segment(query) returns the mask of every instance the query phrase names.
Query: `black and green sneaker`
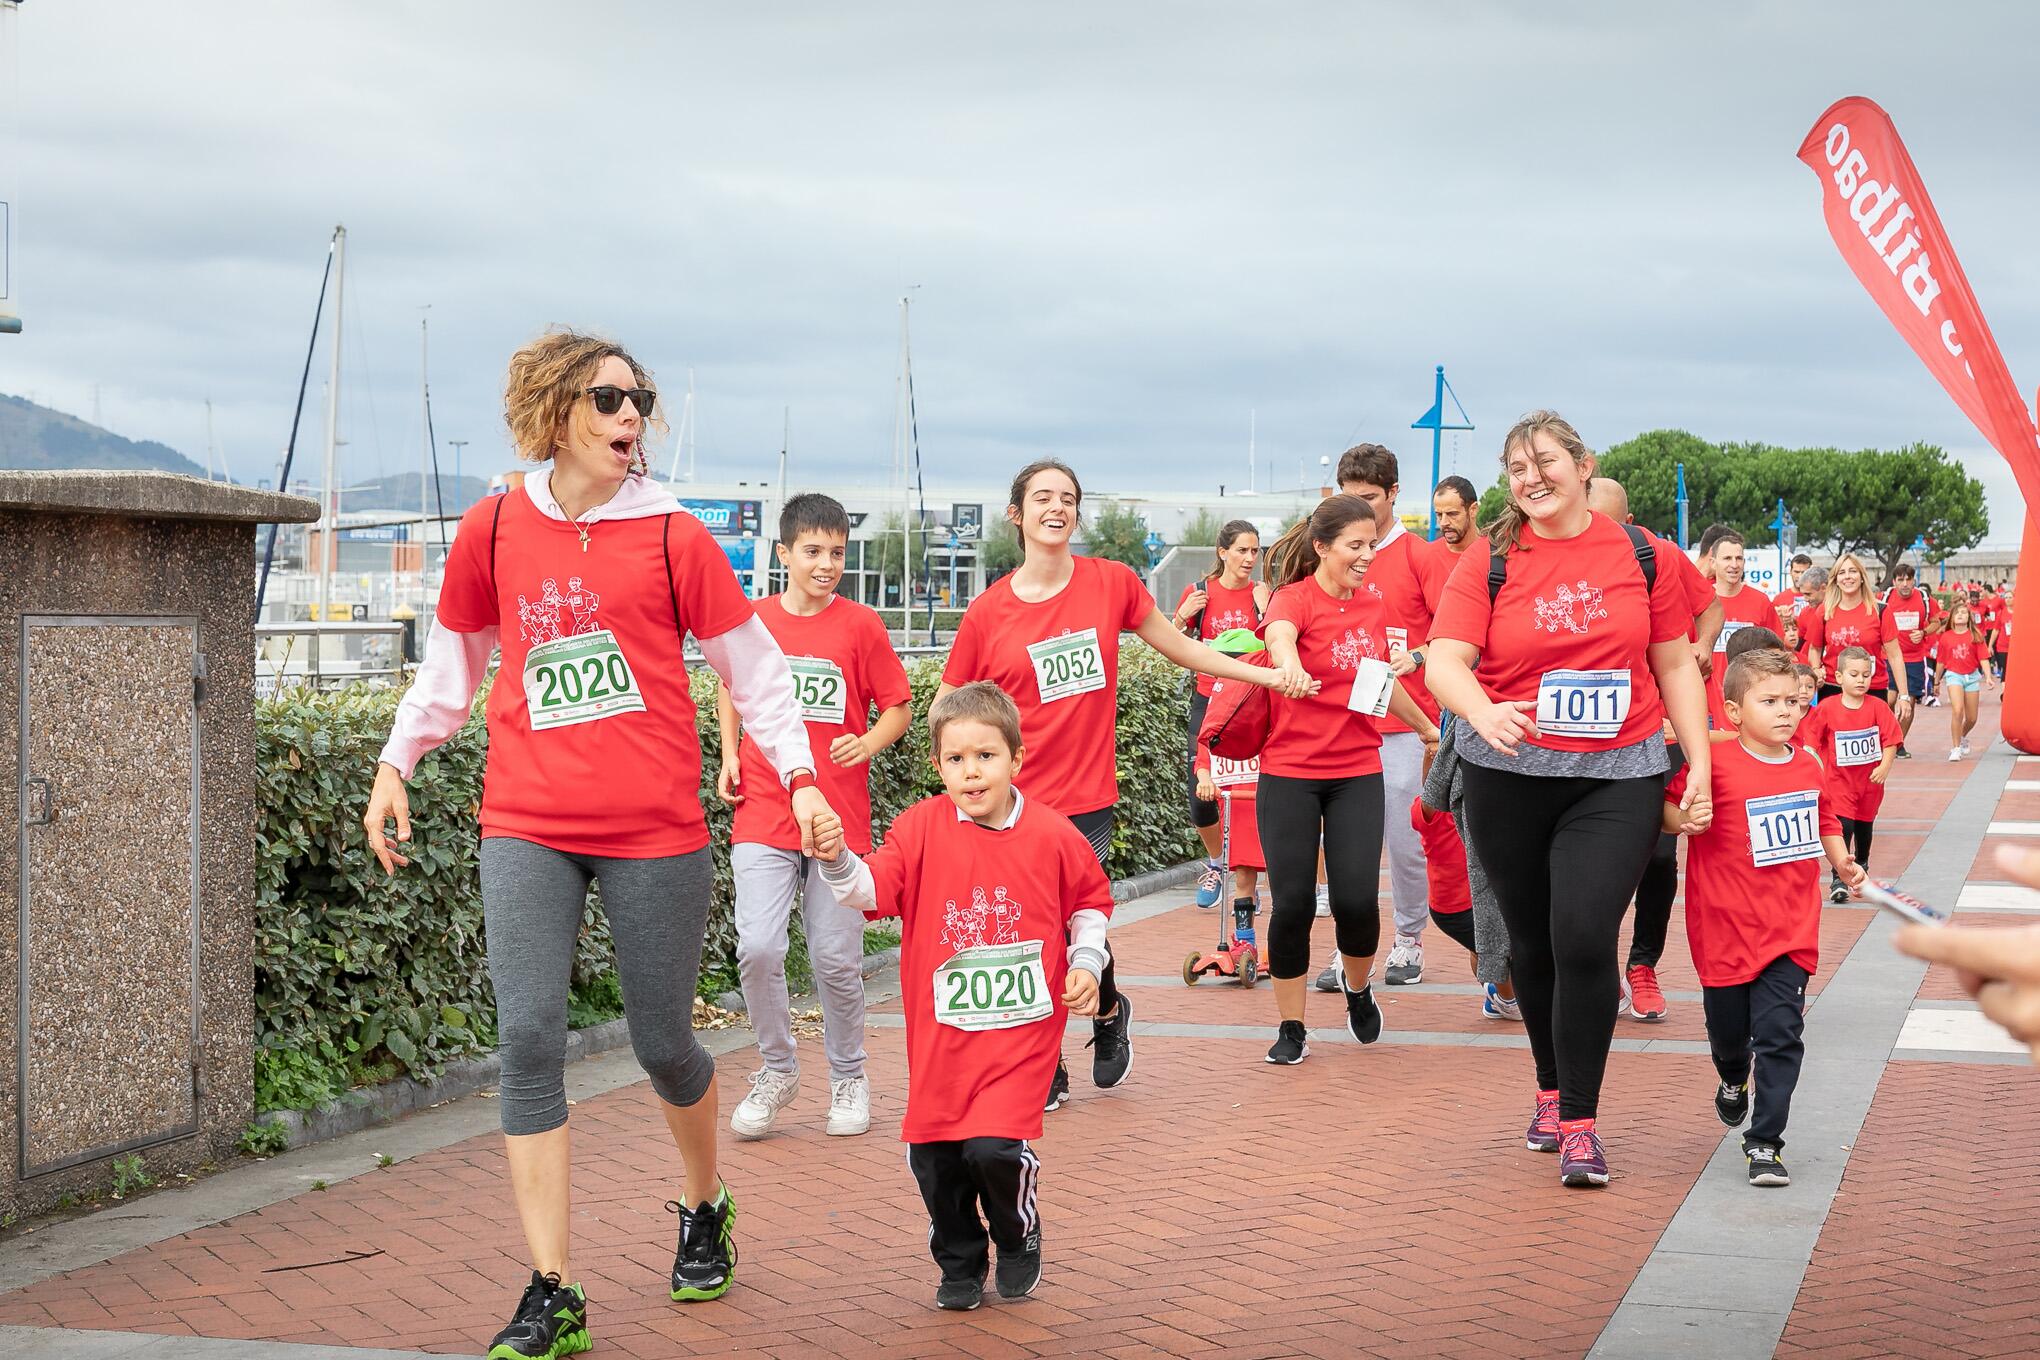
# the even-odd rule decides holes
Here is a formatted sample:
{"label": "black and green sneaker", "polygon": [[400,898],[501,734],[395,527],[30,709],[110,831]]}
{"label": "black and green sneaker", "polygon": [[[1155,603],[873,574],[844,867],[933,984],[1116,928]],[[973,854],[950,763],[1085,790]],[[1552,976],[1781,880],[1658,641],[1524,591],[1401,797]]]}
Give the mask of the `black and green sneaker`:
{"label": "black and green sneaker", "polygon": [[592,1344],[587,1323],[587,1301],[580,1285],[563,1285],[558,1274],[543,1274],[534,1271],[509,1324],[496,1335],[487,1354],[489,1360],[552,1360],[589,1351]]}
{"label": "black and green sneaker", "polygon": [[733,1231],[736,1214],[733,1198],[724,1184],[715,1203],[690,1209],[672,1200],[666,1203],[667,1210],[680,1216],[679,1244],[671,1275],[671,1298],[676,1301],[703,1301],[721,1297],[733,1283],[737,1257]]}

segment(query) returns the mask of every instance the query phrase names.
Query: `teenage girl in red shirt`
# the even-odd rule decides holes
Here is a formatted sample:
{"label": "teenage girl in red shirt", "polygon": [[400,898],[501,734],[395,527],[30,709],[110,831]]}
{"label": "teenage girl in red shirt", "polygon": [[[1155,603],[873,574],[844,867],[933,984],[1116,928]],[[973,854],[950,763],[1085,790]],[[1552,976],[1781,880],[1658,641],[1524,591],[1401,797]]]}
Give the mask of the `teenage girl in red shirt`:
{"label": "teenage girl in red shirt", "polygon": [[1967,600],[1958,596],[1948,612],[1946,629],[1935,640],[1944,685],[1948,693],[1951,734],[1950,762],[1959,760],[1970,754],[1967,738],[1977,723],[1980,689],[1996,684],[1988,662],[1987,641],[1977,624],[1975,612]]}
{"label": "teenage girl in red shirt", "polygon": [[[1267,608],[1271,588],[1252,578],[1262,550],[1258,532],[1247,520],[1231,520],[1219,531],[1214,565],[1202,580],[1186,587],[1171,617],[1171,624],[1207,645],[1229,629],[1256,629]],[[1222,840],[1217,801],[1198,796],[1199,734],[1216,677],[1200,674],[1191,698],[1188,723],[1189,805],[1192,823],[1207,850],[1207,861],[1198,886],[1197,902],[1202,907],[1217,905],[1222,892],[1225,866],[1220,862]]]}
{"label": "teenage girl in red shirt", "polygon": [[[1082,494],[1075,472],[1058,459],[1042,459],[1023,468],[1013,482],[1006,517],[1016,528],[1025,554],[1022,566],[975,597],[961,620],[936,698],[977,679],[994,681],[1018,705],[1027,760],[1015,781],[1024,794],[1071,819],[1103,863],[1110,844],[1117,793],[1115,752],[1119,634],[1131,631],[1177,666],[1219,678],[1278,688],[1298,696],[1314,687],[1307,677],[1235,661],[1185,636],[1156,604],[1139,577],[1122,563],[1073,553],[1070,545],[1079,523]],[[1093,1077],[1100,1088],[1117,1086],[1130,1070],[1130,1006],[1116,990],[1114,969],[1108,961],[1093,1027]],[[1067,1074],[1060,1064],[1044,1108],[1057,1109],[1067,1094]]]}
{"label": "teenage girl in red shirt", "polygon": [[570,1268],[569,1115],[563,1082],[570,966],[591,880],[600,880],[636,1056],[649,1076],[684,1171],[670,1298],[680,1302],[719,1297],[735,1271],[734,1201],[717,1173],[714,1064],[692,1034],[692,1007],[713,882],[695,717],[682,644],[691,632],[790,794],[790,808],[805,843],[829,808],[813,777],[814,763],[786,662],[708,532],[645,474],[642,432],[657,403],[648,373],[614,343],[556,331],[513,355],[505,393],[506,416],[520,458],[550,465],[467,511],[451,550],[423,665],[397,713],[363,822],[369,846],[388,874],[407,864],[411,827],[404,783],[421,757],[463,727],[493,650],[503,658],[487,703],[488,756],[480,818],[480,883],[502,1055],[500,1107],[511,1183],[534,1269],[510,1322],[494,1340],[490,1356],[542,1357],[588,1349],[587,1301]]}
{"label": "teenage girl in red shirt", "polygon": [[1837,669],[1841,650],[1858,645],[1871,654],[1875,668],[1872,684],[1873,691],[1897,690],[1900,718],[1910,713],[1913,698],[1908,692],[1905,667],[1896,632],[1888,632],[1877,602],[1869,592],[1863,563],[1855,554],[1845,552],[1830,569],[1822,598],[1801,615],[1802,641],[1810,661],[1820,671],[1822,700],[1840,693]]}
{"label": "teenage girl in red shirt", "polygon": [[1707,738],[1704,688],[1687,634],[1693,617],[1675,571],[1658,569],[1647,587],[1640,541],[1586,504],[1596,460],[1572,426],[1556,413],[1538,410],[1519,421],[1502,442],[1508,499],[1490,532],[1490,553],[1463,556],[1434,620],[1427,676],[1433,693],[1478,739],[1461,742],[1468,828],[1510,930],[1514,980],[1537,1070],[1537,1103],[1526,1141],[1532,1149],[1561,1152],[1561,1178],[1567,1185],[1605,1185],[1610,1172],[1594,1123],[1619,996],[1616,948],[1622,916],[1657,841],[1668,756],[1661,730],[1667,712],[1688,764],[1688,787],[1681,804],[1694,831],[1710,819],[1711,744]]}
{"label": "teenage girl in red shirt", "polygon": [[1279,583],[1270,604],[1263,634],[1279,674],[1309,674],[1321,687],[1310,697],[1272,702],[1270,732],[1262,750],[1256,809],[1271,891],[1267,957],[1281,1020],[1267,1062],[1292,1066],[1308,1055],[1304,1019],[1319,850],[1322,846],[1349,1030],[1362,1045],[1379,1039],[1383,1019],[1368,982],[1380,937],[1379,888],[1385,805],[1378,714],[1391,713],[1420,736],[1426,768],[1439,740],[1437,726],[1397,680],[1417,666],[1407,650],[1391,647],[1389,614],[1380,597],[1363,587],[1380,533],[1376,508],[1356,495],[1330,496],[1277,546],[1274,556]]}

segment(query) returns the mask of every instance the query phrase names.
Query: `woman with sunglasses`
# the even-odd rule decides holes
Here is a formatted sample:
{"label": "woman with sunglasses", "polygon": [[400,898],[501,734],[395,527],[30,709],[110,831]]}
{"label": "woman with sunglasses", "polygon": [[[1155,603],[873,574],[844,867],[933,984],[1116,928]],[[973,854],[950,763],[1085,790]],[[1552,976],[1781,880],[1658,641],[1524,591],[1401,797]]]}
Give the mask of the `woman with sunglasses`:
{"label": "woman with sunglasses", "polygon": [[700,793],[701,758],[682,645],[689,633],[728,689],[746,727],[787,785],[804,842],[827,805],[813,778],[814,763],[785,660],[705,529],[645,476],[644,429],[657,404],[646,372],[618,345],[593,337],[556,331],[516,352],[509,365],[504,413],[520,458],[550,465],[528,474],[522,487],[469,509],[450,552],[425,660],[395,719],[364,819],[369,847],[390,875],[406,864],[411,830],[404,784],[420,758],[462,727],[493,650],[503,657],[487,703],[488,754],[480,821],[480,879],[501,1046],[500,1108],[514,1196],[532,1259],[532,1278],[488,1355],[516,1360],[588,1349],[587,1301],[569,1265],[569,1145],[563,1077],[569,974],[590,880],[599,881],[636,1056],[649,1077],[682,1166],[678,1248],[669,1283],[673,1301],[717,1298],[732,1284],[734,1201],[717,1174],[714,1063],[692,1035],[692,1004],[714,880]]}

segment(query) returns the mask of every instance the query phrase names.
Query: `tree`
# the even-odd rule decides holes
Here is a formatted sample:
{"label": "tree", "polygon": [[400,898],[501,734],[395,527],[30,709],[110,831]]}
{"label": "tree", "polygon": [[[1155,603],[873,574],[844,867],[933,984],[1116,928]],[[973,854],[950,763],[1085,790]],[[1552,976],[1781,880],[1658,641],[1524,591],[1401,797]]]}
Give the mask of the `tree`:
{"label": "tree", "polygon": [[979,548],[979,560],[988,581],[1018,568],[1024,559],[1024,553],[1017,536],[1017,531],[1011,524],[1001,524],[985,529]]}
{"label": "tree", "polygon": [[1196,516],[1187,522],[1182,530],[1178,541],[1179,545],[1216,547],[1223,524],[1215,512],[1207,508],[1199,511]]}
{"label": "tree", "polygon": [[1120,562],[1145,575],[1150,566],[1147,544],[1148,525],[1138,513],[1123,506],[1109,503],[1103,505],[1091,522],[1086,533],[1085,542],[1090,555]]}
{"label": "tree", "polygon": [[[867,569],[876,570],[894,587],[900,586],[904,542],[909,536],[904,531],[904,519],[898,511],[886,514],[879,536],[869,542],[866,554]],[[913,581],[918,584],[925,576],[928,569],[929,529],[918,525],[911,534]]]}

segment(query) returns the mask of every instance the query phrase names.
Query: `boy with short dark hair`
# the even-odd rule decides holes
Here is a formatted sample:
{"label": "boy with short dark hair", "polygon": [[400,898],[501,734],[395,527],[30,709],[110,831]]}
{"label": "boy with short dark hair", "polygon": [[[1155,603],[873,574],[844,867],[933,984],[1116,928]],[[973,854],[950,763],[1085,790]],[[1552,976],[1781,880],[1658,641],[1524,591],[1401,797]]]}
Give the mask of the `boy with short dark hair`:
{"label": "boy with short dark hair", "polygon": [[[787,793],[749,734],[740,734],[735,707],[725,690],[716,703],[723,748],[717,792],[734,806],[731,843],[740,983],[762,1062],[747,1094],[730,1113],[730,1127],[741,1138],[762,1138],[798,1092],[800,1080],[784,967],[793,902],[799,896],[816,994],[821,1004],[832,1093],[824,1130],[835,1136],[858,1136],[869,1128],[869,1086],[865,1072],[862,914],[841,907],[822,885],[815,862],[804,860]],[[850,524],[843,506],[828,496],[806,492],[786,501],[774,550],[787,578],[783,594],[757,604],[756,613],[785,655],[812,747],[819,757],[816,779],[855,848],[871,848],[869,760],[904,734],[911,717],[911,686],[885,627],[874,609],[834,594],[843,574]]]}
{"label": "boy with short dark hair", "polygon": [[1084,835],[1059,813],[1024,798],[1012,785],[1023,760],[1018,709],[997,685],[984,681],[964,685],[935,702],[929,714],[932,753],[946,791],[902,811],[876,852],[861,859],[846,851],[837,818],[817,818],[813,836],[824,879],[840,902],[871,917],[899,916],[909,1084],[902,1138],[932,1222],[928,1248],[943,1272],[935,1300],[943,1309],[972,1310],[981,1302],[991,1243],[998,1246],[997,1287],[1002,1298],[1030,1295],[1041,1276],[1041,1232],[1035,1203],[1040,1163],[1028,1143],[1043,1131],[1043,1100],[1058,1060],[1068,1013],[1095,1014],[1112,902],[1109,884]]}
{"label": "boy with short dark hair", "polygon": [[1724,705],[1737,736],[1713,750],[1713,821],[1694,835],[1678,805],[1686,790],[1683,770],[1667,784],[1664,828],[1689,837],[1686,889],[1687,938],[1703,989],[1703,1005],[1712,1056],[1720,1079],[1713,1106],[1722,1123],[1734,1128],[1752,1113],[1751,1078],[1755,1085],[1754,1114],[1743,1142],[1750,1184],[1769,1187],[1790,1184],[1780,1153],[1793,1092],[1802,1065],[1805,986],[1817,967],[1821,904],[1818,861],[1825,854],[1838,879],[1854,889],[1866,876],[1848,854],[1819,760],[1790,742],[1801,720],[1796,665],[1782,650],[1757,647],[1729,662],[1724,680]]}
{"label": "boy with short dark hair", "polygon": [[[1867,870],[1876,819],[1901,736],[1898,720],[1883,698],[1869,693],[1877,665],[1870,651],[1860,647],[1846,647],[1836,657],[1836,676],[1841,692],[1820,702],[1806,718],[1798,736],[1826,765],[1834,807],[1853,858]],[[1838,877],[1831,886],[1830,901],[1847,901],[1847,889]]]}

